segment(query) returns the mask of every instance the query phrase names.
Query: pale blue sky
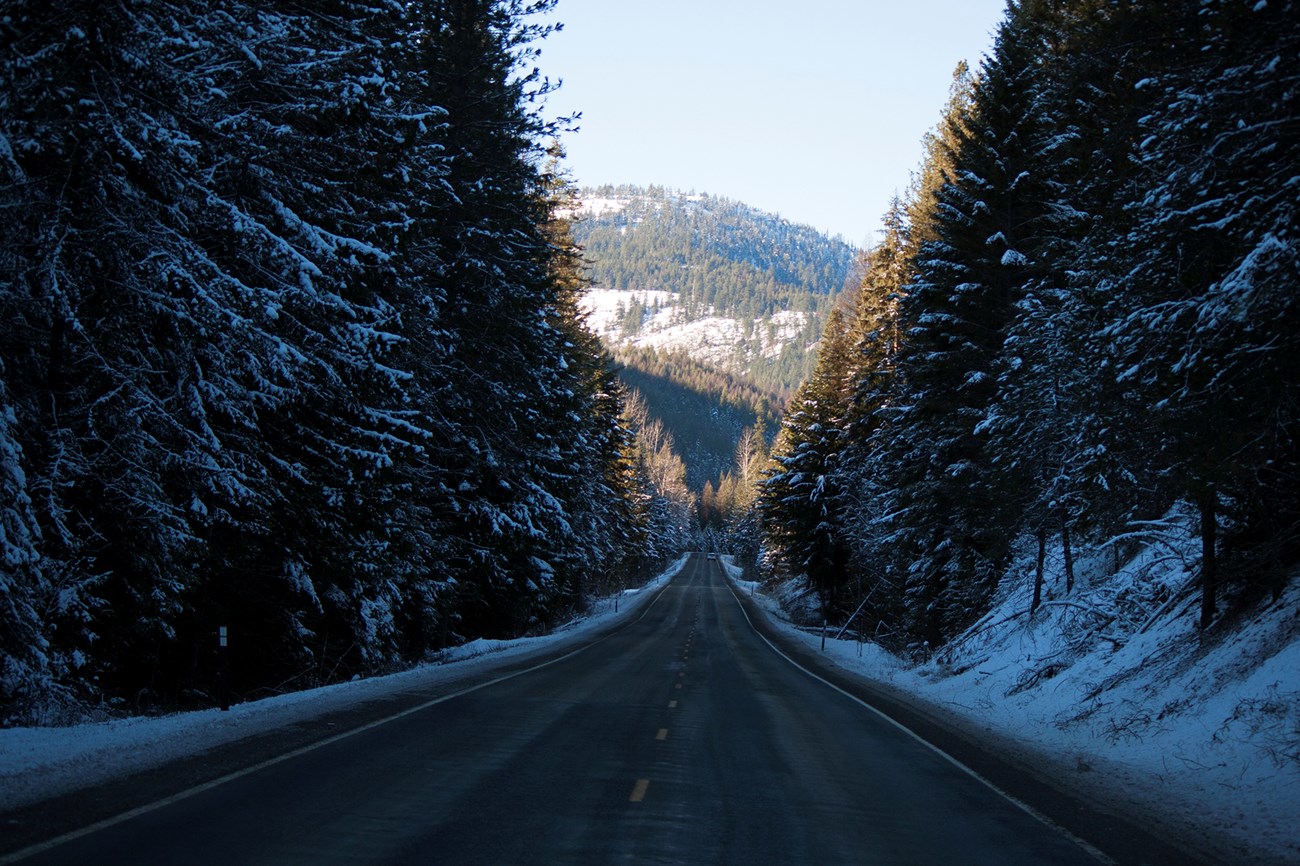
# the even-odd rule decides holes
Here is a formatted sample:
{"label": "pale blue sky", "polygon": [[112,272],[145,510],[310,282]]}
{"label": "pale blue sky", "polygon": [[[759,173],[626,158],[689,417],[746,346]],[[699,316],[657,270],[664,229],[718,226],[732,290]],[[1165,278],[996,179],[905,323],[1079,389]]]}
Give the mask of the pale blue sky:
{"label": "pale blue sky", "polygon": [[863,244],[873,239],[891,197],[905,188],[921,157],[921,136],[937,122],[959,59],[976,64],[991,46],[993,32],[1005,9],[1002,0],[639,0],[560,0],[555,16],[566,28],[541,43],[543,74],[565,80],[562,90],[549,99],[552,113],[583,111],[580,131],[564,138],[571,173],[580,185],[611,183],[656,184],[730,197]]}

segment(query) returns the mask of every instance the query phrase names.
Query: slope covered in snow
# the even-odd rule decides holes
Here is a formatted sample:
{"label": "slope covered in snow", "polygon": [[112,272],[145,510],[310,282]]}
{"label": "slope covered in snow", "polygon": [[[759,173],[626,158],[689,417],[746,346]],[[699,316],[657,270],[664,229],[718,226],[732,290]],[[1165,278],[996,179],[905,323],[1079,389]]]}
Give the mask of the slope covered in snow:
{"label": "slope covered in snow", "polygon": [[[745,320],[720,314],[711,307],[692,319],[687,316],[678,294],[661,291],[618,290],[594,288],[585,295],[583,305],[588,314],[587,324],[611,347],[633,346],[668,353],[680,351],[703,363],[731,372],[744,373],[761,361],[774,361],[790,348],[801,357],[811,355],[817,340],[809,340],[809,328],[815,321],[814,313],[794,310],[779,310],[760,320]],[[628,327],[628,315],[637,317],[635,327]]]}

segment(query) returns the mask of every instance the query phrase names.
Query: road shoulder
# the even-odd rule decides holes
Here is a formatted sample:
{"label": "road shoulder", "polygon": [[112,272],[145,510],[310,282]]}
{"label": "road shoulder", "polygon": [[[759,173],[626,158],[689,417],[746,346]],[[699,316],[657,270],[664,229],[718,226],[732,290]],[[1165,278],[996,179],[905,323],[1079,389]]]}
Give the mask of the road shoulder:
{"label": "road shoulder", "polygon": [[895,721],[1005,793],[1023,803],[1122,864],[1179,862],[1195,866],[1242,866],[1284,866],[1280,862],[1240,848],[1234,841],[1211,838],[1185,816],[1170,814],[1132,796],[1113,780],[1036,747],[1033,743],[1016,740],[920,696],[840,666],[799,637],[793,624],[775,619],[763,606],[729,581],[732,592],[756,631],[798,664]]}
{"label": "road shoulder", "polygon": [[249,770],[383,723],[429,705],[582,652],[635,621],[684,566],[685,557],[639,592],[626,595],[619,611],[536,640],[514,642],[510,650],[441,665],[428,665],[402,673],[286,696],[279,707],[274,700],[232,707],[231,713],[178,714],[189,724],[146,719],[126,720],[98,752],[117,750],[120,754],[69,753],[27,770],[15,757],[0,762],[0,776],[6,775],[4,805],[0,812],[0,858],[27,847],[239,775]]}

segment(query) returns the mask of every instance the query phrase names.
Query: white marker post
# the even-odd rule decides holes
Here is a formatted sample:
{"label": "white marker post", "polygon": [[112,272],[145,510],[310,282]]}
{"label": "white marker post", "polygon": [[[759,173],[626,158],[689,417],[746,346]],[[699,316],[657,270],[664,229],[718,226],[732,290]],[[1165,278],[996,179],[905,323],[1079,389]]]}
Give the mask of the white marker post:
{"label": "white marker post", "polygon": [[219,669],[218,674],[221,709],[224,713],[229,710],[228,659],[228,633],[227,626],[219,626],[218,636]]}

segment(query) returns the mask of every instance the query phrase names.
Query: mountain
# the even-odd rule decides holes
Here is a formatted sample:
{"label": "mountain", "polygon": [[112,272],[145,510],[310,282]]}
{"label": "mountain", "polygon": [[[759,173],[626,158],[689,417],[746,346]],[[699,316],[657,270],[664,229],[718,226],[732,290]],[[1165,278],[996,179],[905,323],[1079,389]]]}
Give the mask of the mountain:
{"label": "mountain", "polygon": [[601,336],[620,364],[622,380],[642,395],[648,412],[664,424],[685,464],[689,488],[698,491],[732,467],[736,446],[746,429],[758,427],[771,437],[778,428],[781,408],[797,386],[811,373],[826,315],[846,285],[854,280],[858,250],[838,238],[735,201],[710,195],[624,185],[583,188],[573,211],[572,235],[584,252],[593,286],[583,299],[589,327]]}
{"label": "mountain", "polygon": [[740,376],[762,389],[787,396],[810,372],[814,349],[830,306],[851,278],[858,251],[842,239],[726,198],[664,189],[664,187],[606,186],[581,189],[573,227],[574,240],[584,249],[594,286],[586,298],[590,326],[613,348],[629,346],[687,354],[700,363]]}

